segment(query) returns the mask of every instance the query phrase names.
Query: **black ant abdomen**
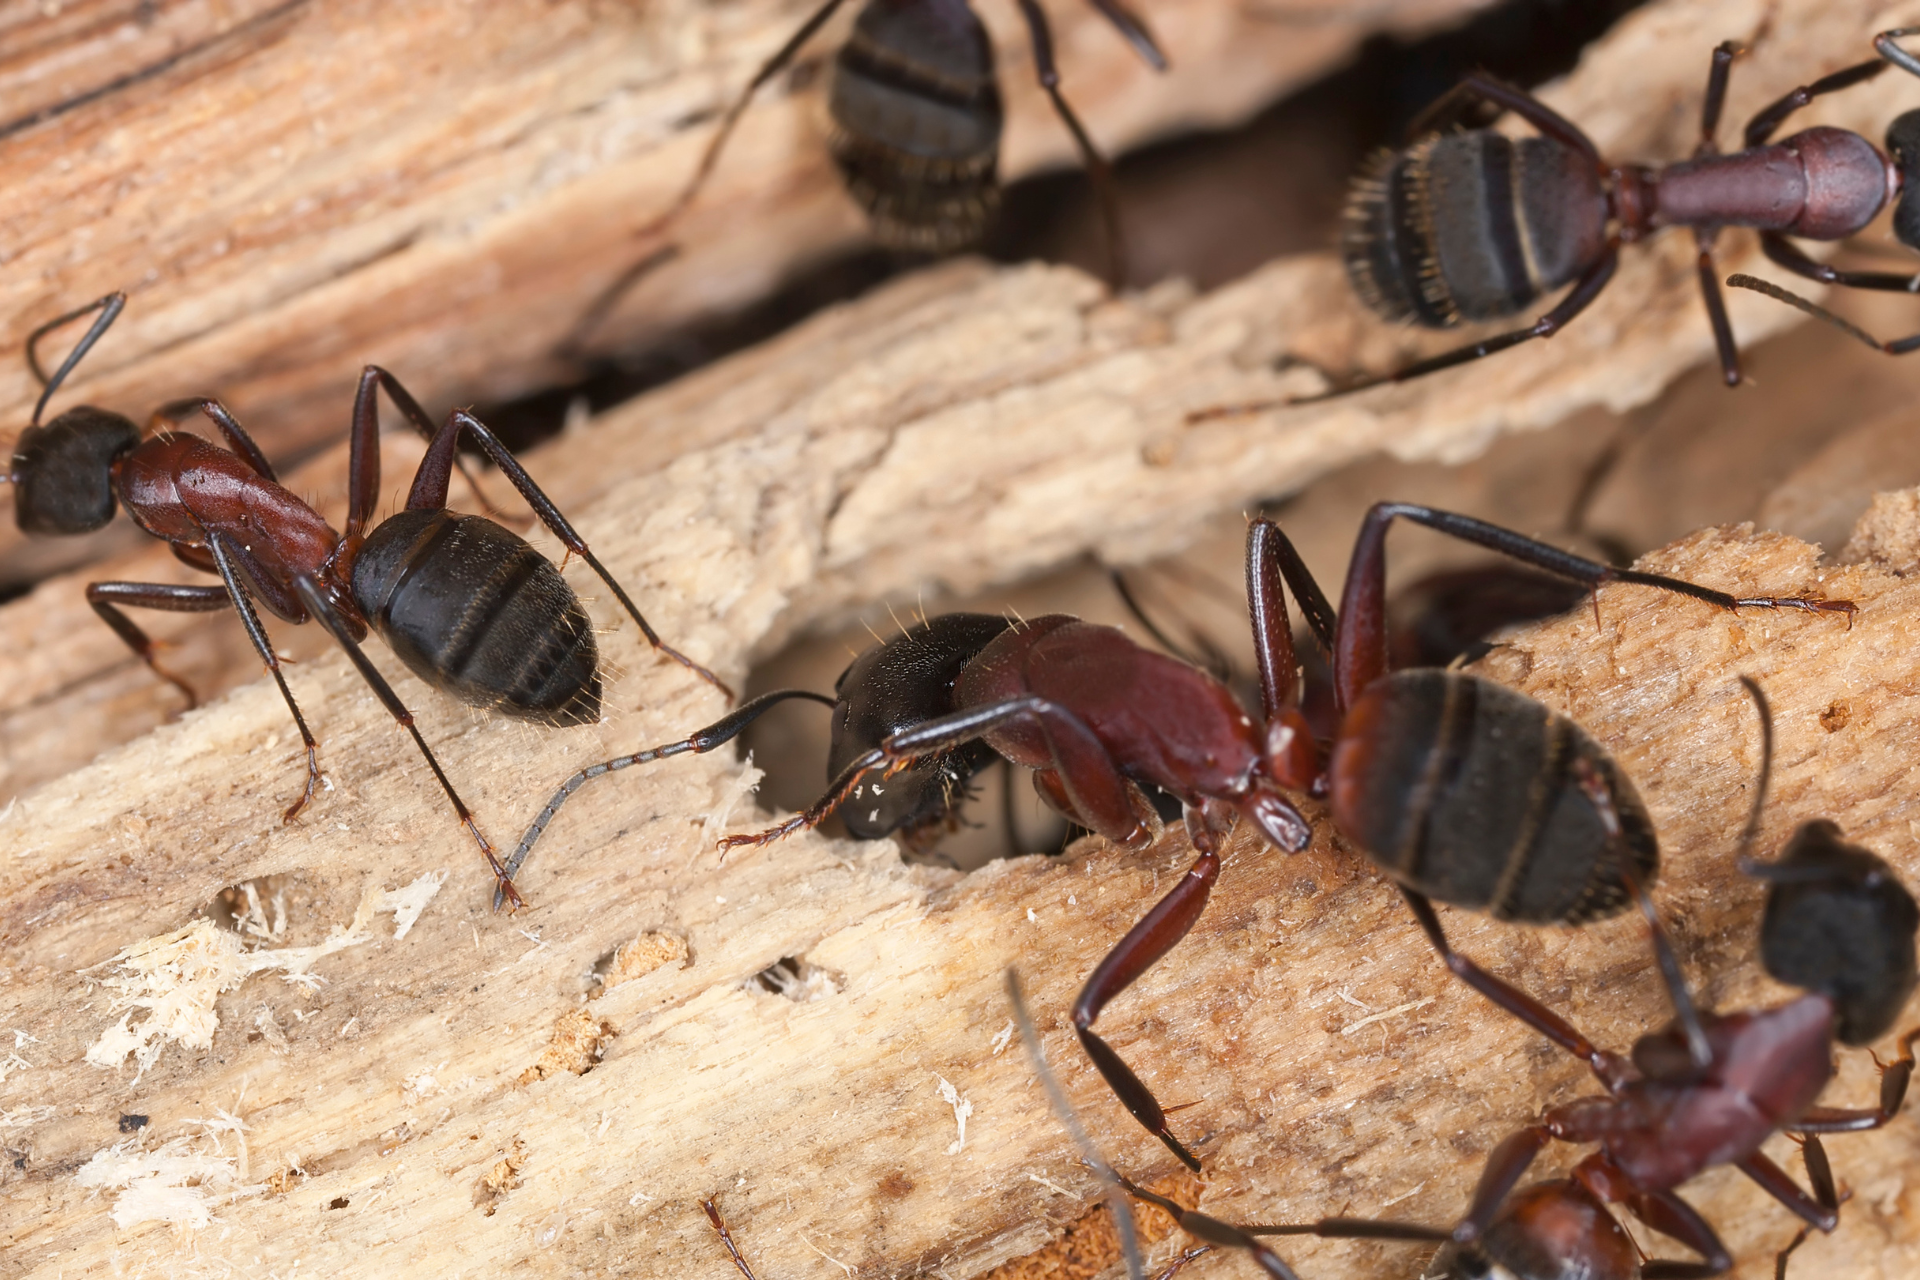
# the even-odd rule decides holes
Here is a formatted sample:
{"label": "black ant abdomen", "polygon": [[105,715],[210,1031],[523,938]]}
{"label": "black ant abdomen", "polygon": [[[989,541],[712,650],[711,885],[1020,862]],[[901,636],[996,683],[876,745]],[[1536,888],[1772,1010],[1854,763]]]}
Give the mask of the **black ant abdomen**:
{"label": "black ant abdomen", "polygon": [[978,242],[999,205],[997,162],[1004,116],[990,37],[976,15],[964,4],[868,4],[859,11],[852,34],[837,54],[829,106],[835,125],[829,147],[850,194],[870,216],[876,239],[888,247],[931,253],[949,253]]}
{"label": "black ant abdomen", "polygon": [[1431,137],[1402,152],[1383,152],[1353,188],[1343,217],[1342,252],[1352,284],[1366,305],[1387,319],[1441,328],[1507,316],[1577,278],[1606,249],[1608,205],[1597,169],[1580,153],[1547,137],[1512,139],[1488,130]]}
{"label": "black ant abdomen", "polygon": [[352,598],[374,628],[418,677],[471,705],[512,717],[559,726],[590,724],[599,720],[602,694],[592,623],[576,594],[551,562],[517,534],[483,517],[439,509],[400,511],[371,531],[352,566]]}
{"label": "black ant abdomen", "polygon": [[[1346,717],[1330,763],[1334,821],[1403,885],[1429,898],[1527,923],[1580,924],[1616,913],[1633,901],[1629,883],[1650,884],[1657,876],[1659,854],[1654,827],[1630,779],[1580,725],[1519,693],[1489,680],[1441,669],[1417,669],[1387,675],[1365,690]],[[1603,809],[1594,803],[1595,783],[1610,802]]]}

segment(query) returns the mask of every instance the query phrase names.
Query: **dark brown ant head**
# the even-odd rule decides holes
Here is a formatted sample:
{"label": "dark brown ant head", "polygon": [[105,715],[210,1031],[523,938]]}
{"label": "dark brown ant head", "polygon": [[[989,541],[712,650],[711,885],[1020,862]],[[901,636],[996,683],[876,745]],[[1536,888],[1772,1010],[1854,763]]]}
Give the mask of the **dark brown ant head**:
{"label": "dark brown ant head", "polygon": [[64,412],[46,425],[29,426],[19,436],[12,456],[9,476],[15,491],[16,519],[23,533],[40,536],[76,535],[99,529],[111,521],[117,509],[113,483],[113,463],[140,443],[140,433],[131,421],[118,414],[86,405]]}
{"label": "dark brown ant head", "polygon": [[1899,175],[1900,189],[1893,216],[1893,229],[1897,239],[1909,247],[1920,249],[1920,109],[1901,114],[1893,121],[1886,134],[1886,149]]}
{"label": "dark brown ant head", "polygon": [[1749,865],[1748,871],[1769,881],[1768,899],[1762,923],[1761,950],[1764,967],[1776,980],[1826,996],[1834,1002],[1838,1038],[1847,1044],[1867,1044],[1890,1029],[1916,987],[1916,929],[1920,927],[1920,907],[1884,861],[1864,847],[1844,842],[1837,824],[1817,819],[1800,827],[1776,863]]}
{"label": "dark brown ant head", "polygon": [[[846,767],[896,733],[953,712],[953,685],[962,667],[1012,624],[1004,616],[957,613],[938,616],[864,652],[847,667],[837,682],[827,776],[836,778]],[[910,834],[946,823],[974,774],[998,757],[985,743],[977,740],[928,757],[888,777],[875,769],[862,778],[839,813],[850,834],[859,839],[881,839],[902,831]]]}
{"label": "dark brown ant head", "polygon": [[1631,1238],[1597,1197],[1578,1181],[1563,1179],[1539,1183],[1511,1195],[1481,1239],[1471,1245],[1444,1244],[1422,1274],[1425,1280],[1482,1280],[1496,1276],[1525,1280],[1564,1280],[1568,1277],[1605,1277],[1609,1280],[1632,1280],[1641,1274],[1640,1259]]}

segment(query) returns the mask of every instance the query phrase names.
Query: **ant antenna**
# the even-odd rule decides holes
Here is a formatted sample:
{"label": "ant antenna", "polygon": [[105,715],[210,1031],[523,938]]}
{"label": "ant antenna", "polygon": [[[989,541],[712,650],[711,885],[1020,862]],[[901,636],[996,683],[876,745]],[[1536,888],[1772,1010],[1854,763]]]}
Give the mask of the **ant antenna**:
{"label": "ant antenna", "polygon": [[1123,1252],[1130,1280],[1144,1280],[1145,1274],[1136,1236],[1135,1223],[1122,1180],[1103,1158],[1083,1127],[1058,1081],[1049,1069],[1040,1039],[1028,1012],[1017,970],[1010,966],[1006,972],[1006,990],[1026,1052],[1055,1112],[1080,1150],[1085,1163],[1095,1171],[1107,1188],[1107,1197]]}
{"label": "ant antenna", "polygon": [[[1646,921],[1655,958],[1688,1046],[1689,1058],[1697,1069],[1704,1069],[1712,1063],[1712,1049],[1681,968],[1648,891],[1630,866],[1621,866],[1619,873],[1626,889],[1634,897]],[[1572,770],[1578,787],[1587,797],[1608,838],[1609,845],[1617,847],[1622,838],[1622,828],[1610,789],[1593,765],[1583,757],[1575,757]]]}
{"label": "ant antenna", "polygon": [[[38,426],[45,406],[73,369],[118,317],[125,306],[127,295],[121,291],[115,291],[82,307],[54,319],[35,329],[27,338],[26,351],[29,368],[43,388],[32,414],[30,426]],[[48,333],[97,310],[100,315],[51,376],[47,375],[38,357],[37,345]]]}
{"label": "ant antenna", "polygon": [[1920,27],[1902,27],[1883,32],[1876,36],[1873,42],[1874,49],[1889,63],[1916,76],[1920,76],[1920,59],[1896,44],[1897,38],[1920,33]]}
{"label": "ant antenna", "polygon": [[1741,836],[1738,850],[1737,865],[1744,874],[1757,875],[1759,866],[1751,856],[1751,849],[1758,834],[1764,802],[1769,785],[1774,751],[1774,724],[1769,701],[1758,682],[1746,675],[1740,675],[1740,682],[1753,701],[1759,718],[1761,733],[1761,757],[1759,774],[1748,820]]}
{"label": "ant antenna", "polygon": [[1873,349],[1891,355],[1903,355],[1920,348],[1920,335],[1882,342],[1866,331],[1814,302],[1773,283],[1742,273],[1735,273],[1725,281],[1729,286],[1757,292],[1790,306],[1814,318],[1822,320]]}

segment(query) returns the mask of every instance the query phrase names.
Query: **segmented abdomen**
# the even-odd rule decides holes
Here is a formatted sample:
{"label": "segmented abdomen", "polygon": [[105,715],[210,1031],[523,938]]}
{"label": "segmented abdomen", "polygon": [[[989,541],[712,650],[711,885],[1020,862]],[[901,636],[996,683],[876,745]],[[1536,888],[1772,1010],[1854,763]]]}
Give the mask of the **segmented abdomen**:
{"label": "segmented abdomen", "polygon": [[1587,158],[1553,140],[1536,136],[1517,140],[1483,130],[1429,137],[1398,153],[1381,153],[1351,188],[1343,221],[1342,250],[1352,284],[1368,306],[1388,318],[1439,328],[1510,315],[1581,275],[1604,252],[1608,203],[1598,174]]}
{"label": "segmented abdomen", "polygon": [[[1332,761],[1334,817],[1344,832],[1395,879],[1436,900],[1489,912],[1497,918],[1575,924],[1614,913],[1629,903],[1623,870],[1647,886],[1657,873],[1658,849],[1650,820],[1632,784],[1584,729],[1543,705],[1491,681],[1454,672],[1418,670],[1392,674],[1369,687],[1348,714]],[[1619,817],[1621,837],[1611,841],[1595,806],[1578,782],[1582,772],[1602,782]]]}
{"label": "segmented abdomen", "polygon": [[511,716],[557,724],[593,723],[599,718],[600,696],[596,646],[590,621],[578,599],[552,563],[512,532],[482,517],[443,511],[401,512],[375,528],[354,564],[353,595],[364,614],[416,676],[467,703]]}

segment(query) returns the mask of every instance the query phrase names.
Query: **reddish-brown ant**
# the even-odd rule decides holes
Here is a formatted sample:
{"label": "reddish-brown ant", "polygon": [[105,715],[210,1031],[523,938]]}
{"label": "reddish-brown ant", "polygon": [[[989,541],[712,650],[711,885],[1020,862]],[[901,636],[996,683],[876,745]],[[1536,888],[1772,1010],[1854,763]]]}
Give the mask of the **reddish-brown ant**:
{"label": "reddish-brown ant", "polygon": [[[1345,215],[1342,251],[1355,290],[1369,307],[1388,319],[1439,328],[1509,316],[1569,282],[1572,290],[1532,324],[1471,343],[1385,374],[1364,375],[1311,397],[1220,406],[1189,415],[1194,420],[1317,401],[1448,369],[1560,331],[1591,304],[1614,276],[1620,248],[1667,226],[1694,229],[1698,276],[1726,384],[1741,381],[1738,352],[1713,267],[1713,243],[1721,227],[1755,227],[1771,260],[1814,280],[1839,278],[1787,239],[1840,240],[1863,230],[1889,201],[1900,199],[1902,171],[1863,136],[1821,125],[1776,142],[1768,141],[1787,118],[1816,98],[1873,79],[1889,65],[1879,58],[1841,70],[1787,93],[1748,120],[1739,152],[1720,154],[1715,138],[1738,45],[1728,41],[1714,49],[1694,157],[1660,167],[1610,164],[1581,129],[1529,94],[1485,75],[1471,75],[1427,109],[1410,130],[1417,140],[1400,152],[1386,153],[1355,183]],[[1539,135],[1515,140],[1486,127],[1445,132],[1479,105],[1516,113]],[[1915,215],[1902,203],[1895,225],[1903,228]],[[1888,146],[1900,151],[1898,124]]]}
{"label": "reddish-brown ant", "polygon": [[[878,240],[891,247],[937,253],[955,252],[979,241],[999,203],[997,165],[1003,113],[991,39],[967,0],[866,0],[837,56],[828,106],[836,128],[829,146],[850,194],[869,214]],[[1074,140],[1100,195],[1115,285],[1125,282],[1117,197],[1107,162],[1061,94],[1049,24],[1038,0],[1016,0],[1028,27],[1038,79]],[[784,69],[844,2],[827,0],[758,71],[727,111],[688,185],[649,230],[662,229],[693,203],[754,92]],[[1163,70],[1167,62],[1143,23],[1116,0],[1089,0],[1154,69]]]}
{"label": "reddish-brown ant", "polygon": [[[1741,857],[1741,868],[1769,884],[1759,950],[1769,975],[1808,993],[1772,1009],[1700,1017],[1712,1049],[1707,1063],[1693,1061],[1679,1022],[1638,1040],[1629,1058],[1598,1049],[1561,1016],[1452,951],[1430,906],[1415,901],[1420,921],[1455,973],[1503,1009],[1588,1064],[1609,1094],[1553,1108],[1536,1123],[1505,1139],[1490,1156],[1465,1217],[1450,1230],[1377,1220],[1336,1218],[1289,1226],[1228,1225],[1128,1183],[1135,1195],[1163,1207],[1203,1241],[1250,1251],[1270,1275],[1293,1278],[1293,1271],[1253,1237],[1271,1235],[1445,1241],[1426,1275],[1445,1280],[1504,1274],[1519,1280],[1652,1280],[1715,1276],[1733,1263],[1712,1228],[1674,1189],[1712,1166],[1733,1165],[1814,1229],[1833,1230],[1841,1200],[1819,1135],[1881,1128],[1900,1110],[1910,1081],[1920,1026],[1900,1036],[1898,1058],[1883,1066],[1878,1107],[1846,1111],[1813,1105],[1833,1075],[1832,1044],[1864,1045],[1888,1031],[1916,987],[1915,940],[1920,908],[1886,863],[1864,848],[1844,843],[1832,822],[1812,821],[1798,829],[1778,862],[1763,865]],[[1690,1248],[1702,1261],[1642,1260],[1607,1205],[1622,1204],[1644,1223]],[[1552,1140],[1600,1144],[1569,1176],[1514,1191],[1533,1159]],[[1777,1131],[1798,1137],[1814,1192],[1810,1195],[1758,1148]],[[1757,831],[1771,758],[1771,717],[1759,686],[1742,678],[1762,713],[1763,764],[1742,850]],[[1675,1006],[1691,1007],[1682,978],[1668,974]],[[1778,1256],[1777,1272],[1805,1237],[1805,1227]],[[1648,916],[1658,950],[1665,951],[1657,918]]]}
{"label": "reddish-brown ant", "polygon": [[[857,720],[865,733],[886,735],[845,761],[824,795],[805,811],[762,833],[724,838],[722,847],[764,843],[809,826],[918,766],[915,783],[951,797],[942,769],[964,767],[961,749],[978,742],[1034,773],[1040,794],[1071,820],[1132,850],[1150,845],[1158,822],[1139,787],[1150,784],[1180,800],[1197,859],[1183,880],[1101,961],[1074,1005],[1074,1023],[1087,1052],[1130,1112],[1192,1169],[1199,1163],[1169,1131],[1161,1104],[1093,1028],[1101,1010],[1189,932],[1219,872],[1220,839],[1240,815],[1283,851],[1304,850],[1312,828],[1287,791],[1325,796],[1345,833],[1420,902],[1425,896],[1523,921],[1580,923],[1620,910],[1656,873],[1658,854],[1651,824],[1630,784],[1595,741],[1570,720],[1501,685],[1453,671],[1388,672],[1385,618],[1385,534],[1396,517],[1408,519],[1594,588],[1613,582],[1653,586],[1729,609],[1750,606],[1853,611],[1850,604],[1810,598],[1741,598],[1676,579],[1603,565],[1471,518],[1408,504],[1382,503],[1370,510],[1359,535],[1338,618],[1279,526],[1259,519],[1249,529],[1246,572],[1265,725],[1255,722],[1217,679],[1177,659],[1140,647],[1118,630],[1052,614],[1016,626],[997,619],[935,660],[916,665],[887,658],[944,632],[938,619],[862,658],[842,679],[836,723],[849,725],[864,698],[925,717],[889,731],[885,715]],[[1317,744],[1296,702],[1296,663],[1281,584],[1290,585],[1319,643],[1333,654],[1336,702],[1345,719],[1329,754]],[[781,698],[821,695],[779,690],[688,738],[585,770],[565,783],[507,866],[509,875],[564,798],[589,776],[670,755],[711,750]],[[907,822],[919,808],[904,804],[889,816]]]}
{"label": "reddish-brown ant", "polygon": [[[184,564],[220,575],[220,586],[109,582],[89,584],[86,597],[96,612],[151,669],[194,701],[193,690],[158,664],[153,641],[122,611],[125,606],[197,613],[234,607],[286,703],[305,745],[308,777],[303,793],[283,814],[289,823],[312,798],[320,777],[316,741],[293,698],[254,602],[292,624],[316,619],[332,635],[391,714],[406,728],[505,891],[519,901],[487,841],[402,703],[359,646],[370,629],[378,631],[419,678],[472,706],[554,725],[593,723],[599,716],[601,691],[596,645],[587,612],[555,567],[520,537],[489,519],[446,510],[447,490],[462,434],[478,443],[550,530],[603,579],[652,645],[725,691],[713,674],[662,643],[621,586],[486,425],[461,409],[437,428],[395,377],[374,365],[362,373],[352,417],[349,513],[344,533],[336,533],[310,506],[278,484],[272,467],[232,414],[215,399],[172,401],[155,412],[147,437],[119,413],[83,405],[39,423],[49,399],[122,311],[126,296],[117,292],[37,328],[28,340],[28,362],[44,388],[10,460],[18,523],[27,534],[77,534],[103,527],[122,503],[141,528],[166,542]],[[379,487],[377,391],[381,388],[430,444],[413,480],[405,509],[370,529]],[[44,373],[35,348],[50,331],[97,311],[95,322],[51,377]],[[171,428],[198,412],[220,429],[228,448]]]}

